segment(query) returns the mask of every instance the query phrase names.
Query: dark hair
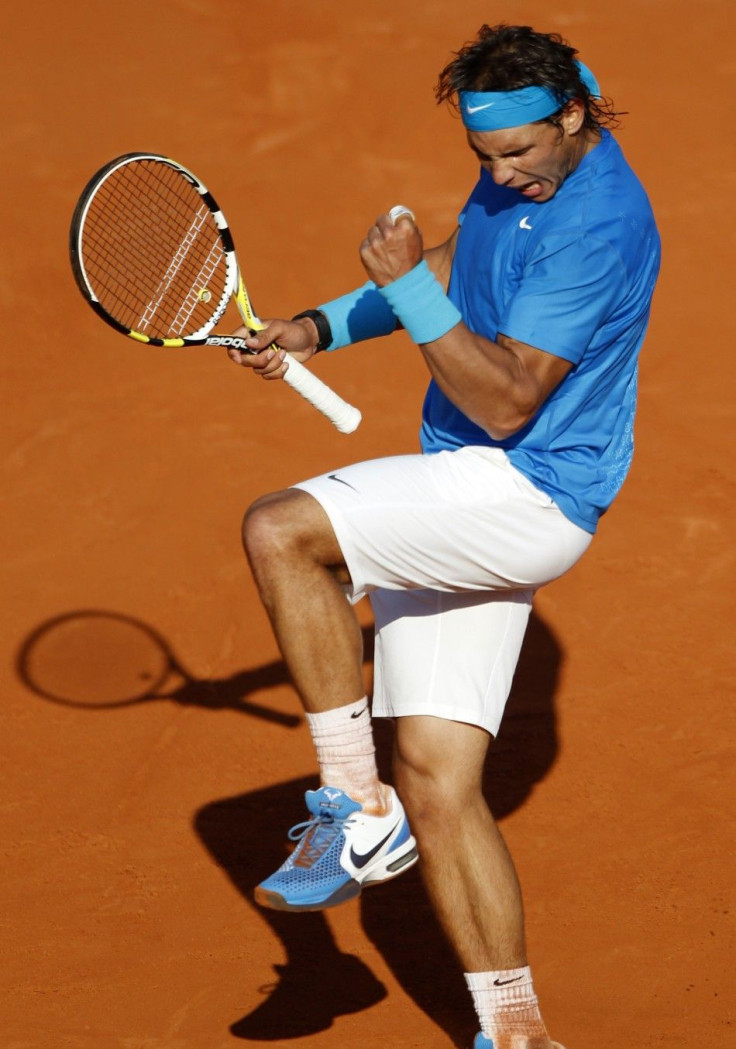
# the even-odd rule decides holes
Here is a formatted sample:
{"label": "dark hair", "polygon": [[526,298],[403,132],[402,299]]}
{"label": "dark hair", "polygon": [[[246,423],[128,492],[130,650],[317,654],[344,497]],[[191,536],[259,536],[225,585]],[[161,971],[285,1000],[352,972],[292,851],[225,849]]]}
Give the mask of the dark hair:
{"label": "dark hair", "polygon": [[584,126],[590,129],[618,126],[617,114],[612,108],[610,100],[594,97],[582,81],[575,57],[579,53],[557,34],[538,33],[528,26],[509,26],[503,24],[491,27],[483,24],[475,41],[465,44],[440,74],[435,92],[438,103],[445,101],[457,108],[457,94],[461,91],[509,91],[531,86],[542,86],[552,91],[560,101],[560,110],[545,120],[559,127],[559,115],[567,100],[574,97],[581,100],[585,109]]}

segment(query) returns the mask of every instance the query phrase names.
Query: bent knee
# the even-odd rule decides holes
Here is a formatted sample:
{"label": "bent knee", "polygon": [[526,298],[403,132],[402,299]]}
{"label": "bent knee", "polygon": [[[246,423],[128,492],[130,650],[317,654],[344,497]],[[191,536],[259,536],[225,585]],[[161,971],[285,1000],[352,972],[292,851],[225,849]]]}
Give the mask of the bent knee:
{"label": "bent knee", "polygon": [[290,511],[291,494],[290,490],[267,494],[259,498],[249,507],[244,516],[242,524],[242,536],[244,548],[251,559],[264,555],[271,556],[288,542],[293,526],[288,523],[292,515]]}
{"label": "bent knee", "polygon": [[243,545],[251,563],[271,561],[275,558],[287,559],[292,556],[314,560],[327,564],[340,562],[342,558],[330,521],[320,504],[309,494],[299,489],[287,489],[258,498],[245,513],[242,528]]}

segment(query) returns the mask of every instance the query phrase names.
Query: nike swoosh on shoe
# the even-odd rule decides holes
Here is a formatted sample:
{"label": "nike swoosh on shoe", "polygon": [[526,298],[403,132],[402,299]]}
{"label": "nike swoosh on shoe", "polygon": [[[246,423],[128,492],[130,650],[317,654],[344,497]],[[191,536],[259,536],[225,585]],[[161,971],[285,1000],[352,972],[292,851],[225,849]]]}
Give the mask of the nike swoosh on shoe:
{"label": "nike swoosh on shoe", "polygon": [[401,825],[401,819],[379,843],[366,853],[362,854],[356,853],[355,849],[351,845],[350,854],[350,861],[356,868],[361,869],[376,855]]}

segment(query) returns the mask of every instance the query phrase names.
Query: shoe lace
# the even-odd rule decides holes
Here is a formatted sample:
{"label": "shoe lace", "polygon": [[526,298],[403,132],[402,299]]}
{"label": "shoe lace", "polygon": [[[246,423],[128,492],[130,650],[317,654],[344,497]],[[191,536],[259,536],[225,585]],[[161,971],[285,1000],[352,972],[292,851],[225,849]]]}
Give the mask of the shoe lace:
{"label": "shoe lace", "polygon": [[294,865],[302,867],[310,867],[326,852],[346,825],[352,822],[352,816],[337,817],[331,814],[320,813],[309,820],[294,825],[288,832],[289,839],[301,843],[296,847]]}

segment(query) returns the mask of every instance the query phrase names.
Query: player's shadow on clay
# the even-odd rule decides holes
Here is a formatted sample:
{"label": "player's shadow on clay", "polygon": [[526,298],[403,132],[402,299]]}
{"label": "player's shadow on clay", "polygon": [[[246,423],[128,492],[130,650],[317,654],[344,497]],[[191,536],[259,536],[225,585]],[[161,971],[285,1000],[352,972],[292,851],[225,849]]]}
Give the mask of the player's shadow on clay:
{"label": "player's shadow on clay", "polygon": [[[289,914],[257,908],[255,912],[270,928],[282,946],[274,946],[274,954],[285,953],[285,963],[273,965],[273,972],[256,973],[250,968],[241,973],[246,1001],[261,1000],[229,1028],[233,1036],[260,1043],[307,1036],[329,1028],[336,1017],[369,1008],[387,996],[385,988],[361,959],[339,951],[326,913]],[[359,903],[364,931],[382,956],[400,985],[422,1010],[460,1046],[471,1041],[474,1021],[463,977],[431,910],[416,866],[392,882],[366,890]],[[496,818],[501,820],[520,806],[554,763],[557,747],[554,699],[562,656],[558,643],[543,621],[532,614],[501,731],[490,751],[484,784],[487,798]],[[317,785],[317,776],[297,779],[209,804],[197,813],[194,826],[204,845],[245,899],[250,903],[254,886],[274,871],[285,857],[287,827],[304,817],[303,793]],[[377,754],[382,778],[391,781],[390,764],[392,733],[390,721],[375,720]],[[245,937],[252,917],[246,917]]]}

